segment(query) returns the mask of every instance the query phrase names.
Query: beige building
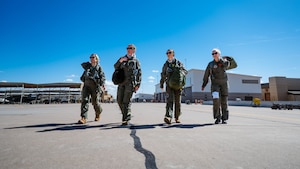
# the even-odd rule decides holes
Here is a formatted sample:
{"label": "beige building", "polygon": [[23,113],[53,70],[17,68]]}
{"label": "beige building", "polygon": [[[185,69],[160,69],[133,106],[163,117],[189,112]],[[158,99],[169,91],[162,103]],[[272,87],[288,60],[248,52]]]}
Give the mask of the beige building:
{"label": "beige building", "polygon": [[268,101],[300,101],[300,78],[289,78],[276,76],[274,77],[269,77],[269,83],[262,84],[262,96],[263,100]]}
{"label": "beige building", "polygon": [[114,101],[114,99],[112,95],[107,92],[109,91],[104,91],[104,92],[101,97],[101,102],[108,103],[113,103]]}

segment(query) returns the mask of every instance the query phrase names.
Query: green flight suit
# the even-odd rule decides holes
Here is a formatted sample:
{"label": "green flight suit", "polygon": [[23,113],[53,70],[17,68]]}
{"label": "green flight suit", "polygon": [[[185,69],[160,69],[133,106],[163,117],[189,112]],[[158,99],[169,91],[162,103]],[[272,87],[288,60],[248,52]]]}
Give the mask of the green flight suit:
{"label": "green flight suit", "polygon": [[103,86],[105,82],[105,75],[100,65],[97,65],[94,67],[86,62],[82,64],[88,64],[84,67],[85,69],[80,79],[84,82],[84,83],[82,91],[81,112],[81,117],[87,119],[88,115],[87,114],[89,106],[89,101],[91,95],[91,101],[95,111],[96,117],[101,115],[102,109],[100,103],[101,99],[101,95],[103,92],[101,86]]}
{"label": "green flight suit", "polygon": [[173,115],[173,106],[175,101],[175,119],[179,119],[179,117],[181,114],[181,95],[182,89],[175,90],[168,86],[168,80],[173,71],[172,68],[173,67],[177,64],[180,68],[181,67],[187,72],[184,68],[182,63],[178,60],[175,57],[171,62],[167,61],[165,63],[162,68],[160,83],[160,88],[163,88],[163,84],[166,83],[166,99],[167,97],[166,110],[165,117],[172,119]]}
{"label": "green flight suit", "polygon": [[[208,82],[208,78],[210,77],[211,81],[211,91],[213,98],[213,113],[214,119],[217,119],[228,120],[229,116],[228,105],[228,79],[226,71],[227,67],[230,65],[229,61],[219,58],[221,59],[217,62],[214,60],[209,63],[206,69],[204,74],[202,88],[206,86]],[[220,106],[221,108],[222,115],[220,112]]]}
{"label": "green flight suit", "polygon": [[121,59],[121,58],[114,64],[114,68],[117,69],[119,68],[124,70],[124,73],[125,79],[122,83],[118,85],[117,94],[117,101],[122,113],[122,120],[123,122],[131,120],[131,98],[133,94],[134,91],[135,93],[135,87],[139,87],[141,83],[142,72],[141,69],[139,60],[138,60],[134,54],[134,56],[130,56],[124,55],[126,56],[123,56],[128,58],[128,60],[121,63],[119,60]]}

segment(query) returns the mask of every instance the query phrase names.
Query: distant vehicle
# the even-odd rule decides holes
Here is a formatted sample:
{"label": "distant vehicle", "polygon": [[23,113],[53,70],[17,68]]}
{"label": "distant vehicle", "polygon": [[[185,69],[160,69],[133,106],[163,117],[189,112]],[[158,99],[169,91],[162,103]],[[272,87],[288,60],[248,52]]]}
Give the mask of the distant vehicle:
{"label": "distant vehicle", "polygon": [[5,99],[9,100],[9,103],[13,103],[11,104],[16,103],[20,103],[21,97],[21,95],[12,95],[14,96],[10,96]]}
{"label": "distant vehicle", "polygon": [[279,109],[278,110],[284,109],[285,111],[286,109],[289,110],[293,110],[293,105],[289,104],[283,104],[285,105],[277,104],[273,104],[271,107],[271,109],[275,110]]}
{"label": "distant vehicle", "polygon": [[10,103],[14,104],[15,103],[20,103],[21,101],[21,96],[22,98],[22,103],[30,103],[30,105],[33,101],[38,100],[39,100],[39,95],[35,96],[34,96],[30,94],[28,95],[24,95],[23,97],[20,95],[16,95],[10,96],[6,98],[9,102]]}
{"label": "distant vehicle", "polygon": [[69,99],[71,100],[65,99],[60,99],[60,103],[75,103],[77,101],[74,99]]}
{"label": "distant vehicle", "polygon": [[41,102],[45,104],[56,103],[54,104],[58,103],[61,103],[61,99],[57,98],[53,98],[52,100],[51,98],[51,103],[49,99],[46,99]]}
{"label": "distant vehicle", "polygon": [[35,96],[30,94],[26,96],[23,96],[22,101],[22,103],[28,103],[32,104],[33,101],[39,100],[40,95]]}
{"label": "distant vehicle", "polygon": [[0,98],[0,104],[8,104],[9,102],[10,101],[5,98]]}
{"label": "distant vehicle", "polygon": [[262,101],[258,98],[254,98],[252,102],[252,106],[255,107],[256,107],[260,106],[261,102]]}

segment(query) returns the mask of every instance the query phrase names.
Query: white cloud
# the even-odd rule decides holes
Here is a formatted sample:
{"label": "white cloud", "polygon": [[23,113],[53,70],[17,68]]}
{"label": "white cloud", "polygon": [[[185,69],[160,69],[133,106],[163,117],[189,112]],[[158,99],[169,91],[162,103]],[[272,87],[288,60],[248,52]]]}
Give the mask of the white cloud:
{"label": "white cloud", "polygon": [[1,82],[8,82],[6,80],[2,80]]}
{"label": "white cloud", "polygon": [[150,80],[154,80],[156,78],[152,76],[149,76],[148,79]]}
{"label": "white cloud", "polygon": [[148,82],[150,83],[154,83],[155,77],[151,76],[148,77]]}
{"label": "white cloud", "polygon": [[73,74],[72,75],[68,75],[65,77],[70,78],[75,78],[77,76]]}
{"label": "white cloud", "polygon": [[74,82],[74,78],[77,76],[73,74],[69,75],[67,75],[65,80],[63,81],[68,82]]}
{"label": "white cloud", "polygon": [[152,70],[153,73],[158,73],[160,71],[156,70]]}
{"label": "white cloud", "polygon": [[105,83],[105,85],[110,86],[117,86],[115,85],[114,85],[112,81],[106,80]]}
{"label": "white cloud", "polygon": [[73,82],[73,79],[66,79],[65,82]]}

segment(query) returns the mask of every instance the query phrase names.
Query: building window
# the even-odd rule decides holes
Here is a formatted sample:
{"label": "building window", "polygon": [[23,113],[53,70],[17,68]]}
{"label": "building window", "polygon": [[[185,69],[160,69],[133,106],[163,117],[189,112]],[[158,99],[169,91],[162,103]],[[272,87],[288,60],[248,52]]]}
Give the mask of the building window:
{"label": "building window", "polygon": [[259,84],[259,81],[257,80],[247,80],[243,79],[242,82],[242,83],[253,84]]}

